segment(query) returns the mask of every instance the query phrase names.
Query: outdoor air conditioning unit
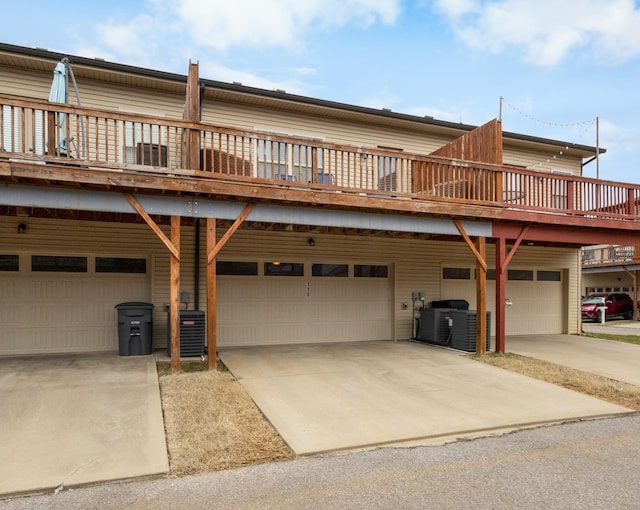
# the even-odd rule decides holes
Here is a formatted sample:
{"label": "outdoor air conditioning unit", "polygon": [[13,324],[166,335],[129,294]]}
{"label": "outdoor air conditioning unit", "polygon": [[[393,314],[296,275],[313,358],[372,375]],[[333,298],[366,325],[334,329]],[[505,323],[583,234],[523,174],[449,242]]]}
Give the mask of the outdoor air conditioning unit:
{"label": "outdoor air conditioning unit", "polygon": [[[181,310],[179,323],[180,337],[180,357],[202,357],[205,353],[205,312],[198,310]],[[171,355],[170,312],[167,316],[167,353],[170,357]]]}
{"label": "outdoor air conditioning unit", "polygon": [[163,145],[147,143],[138,143],[136,147],[136,164],[147,165],[152,166],[167,167],[167,146]]}
{"label": "outdoor air conditioning unit", "polygon": [[[474,310],[451,310],[449,314],[452,320],[451,333],[451,346],[452,348],[469,352],[476,352],[476,338],[477,312]],[[491,329],[490,322],[490,312],[486,311],[486,350],[490,351],[490,333]]]}
{"label": "outdoor air conditioning unit", "polygon": [[418,336],[418,340],[424,341],[441,345],[448,345],[450,338],[450,329],[449,322],[451,309],[447,308],[422,308]]}

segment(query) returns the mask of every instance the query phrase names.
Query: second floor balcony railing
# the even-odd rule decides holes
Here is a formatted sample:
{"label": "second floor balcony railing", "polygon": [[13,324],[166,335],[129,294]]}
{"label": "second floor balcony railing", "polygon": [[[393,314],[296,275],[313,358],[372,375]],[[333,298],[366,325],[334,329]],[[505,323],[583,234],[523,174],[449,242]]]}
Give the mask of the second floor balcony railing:
{"label": "second floor balcony railing", "polygon": [[437,157],[400,151],[363,148],[318,140],[159,117],[85,108],[0,95],[0,157],[36,160],[85,166],[94,171],[104,169],[161,174],[174,177],[190,177],[251,182],[259,185],[282,186],[403,199],[466,203],[509,210],[599,219],[637,221],[640,202],[640,185],[622,183]]}
{"label": "second floor balcony railing", "polygon": [[603,246],[585,247],[582,251],[582,267],[588,267],[635,264],[640,263],[640,247],[624,245],[615,245],[611,246]]}

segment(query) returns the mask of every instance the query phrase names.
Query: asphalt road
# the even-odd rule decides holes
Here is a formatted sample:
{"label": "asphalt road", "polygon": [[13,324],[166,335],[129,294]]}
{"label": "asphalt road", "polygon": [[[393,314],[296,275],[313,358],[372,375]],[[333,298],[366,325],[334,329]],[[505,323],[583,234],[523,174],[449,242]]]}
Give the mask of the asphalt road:
{"label": "asphalt road", "polygon": [[618,418],[602,419],[529,429],[500,436],[463,441],[437,446],[406,448],[383,448],[371,451],[326,455],[183,478],[116,483],[78,489],[66,489],[59,493],[0,501],[0,509],[211,509],[534,509],[640,509],[640,414]]}

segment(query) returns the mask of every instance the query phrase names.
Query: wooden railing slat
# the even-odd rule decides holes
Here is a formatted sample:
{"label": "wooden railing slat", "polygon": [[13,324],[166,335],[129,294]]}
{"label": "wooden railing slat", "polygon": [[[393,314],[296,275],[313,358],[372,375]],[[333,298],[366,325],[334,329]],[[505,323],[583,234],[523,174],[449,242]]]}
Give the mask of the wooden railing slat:
{"label": "wooden railing slat", "polygon": [[[392,197],[402,197],[461,202],[524,211],[610,219],[638,220],[640,185],[598,180],[584,177],[535,171],[501,165],[457,160],[449,157],[401,152],[388,149],[366,149],[314,139],[251,131],[206,123],[103,110],[0,95],[0,143],[5,152],[45,158],[60,157],[84,159],[95,166],[143,170],[147,167],[170,167],[172,175],[193,175],[193,171],[203,170],[198,176],[214,179],[229,175],[249,181],[268,181],[281,186],[320,188],[327,187]],[[195,164],[200,161],[199,168],[183,168],[182,154]],[[62,138],[66,139],[66,153],[61,153],[60,144]],[[198,145],[185,144],[186,135]],[[62,127],[59,122],[64,114],[65,119]],[[192,152],[185,154],[188,145]]]}

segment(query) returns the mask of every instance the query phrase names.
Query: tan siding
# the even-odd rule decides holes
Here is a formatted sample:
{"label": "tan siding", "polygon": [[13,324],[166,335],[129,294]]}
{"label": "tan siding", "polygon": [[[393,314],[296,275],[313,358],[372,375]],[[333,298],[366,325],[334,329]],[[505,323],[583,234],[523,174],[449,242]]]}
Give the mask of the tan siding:
{"label": "tan siding", "polygon": [[[252,130],[257,129],[273,131],[293,135],[301,135],[318,138],[328,142],[373,148],[377,146],[393,147],[420,154],[429,154],[451,141],[453,137],[441,136],[423,132],[377,125],[373,123],[350,122],[310,115],[304,115],[283,110],[267,110],[246,105],[206,101],[202,105],[202,119],[206,122]],[[87,79],[78,80],[80,97],[83,106],[140,113],[161,114],[169,118],[182,118],[184,99],[182,95],[147,89],[109,84]],[[572,157],[570,150],[564,154],[536,152],[510,146],[509,141],[505,140],[503,163],[544,171],[553,169],[581,175],[581,158]],[[47,99],[53,75],[38,73],[10,68],[0,68],[3,75],[3,92],[23,96]],[[70,104],[76,104],[73,91],[70,96]]]}
{"label": "tan siding", "polygon": [[[564,289],[562,298],[563,310],[559,312],[563,317],[563,332],[570,334],[578,334],[580,330],[580,314],[579,310],[580,292],[580,250],[574,249],[544,248],[523,246],[518,249],[509,265],[509,269],[540,269],[559,270],[563,271],[563,285]],[[475,268],[475,261],[459,248],[451,251],[444,264],[448,267],[464,267]],[[457,286],[448,282],[447,289],[459,289],[461,295],[443,295],[444,299],[460,297],[469,301],[472,308],[476,306],[475,301],[474,283],[460,281]],[[495,251],[491,244],[487,248],[488,267],[495,267]],[[494,296],[490,295],[486,306],[491,310],[495,310]],[[509,282],[507,282],[507,297],[509,297]],[[496,325],[492,321],[492,328]],[[491,281],[488,286],[492,285]]]}
{"label": "tan siding", "polygon": [[619,271],[615,272],[591,273],[582,275],[582,281],[581,290],[583,295],[586,295],[587,288],[600,288],[604,289],[603,292],[612,291],[615,289],[627,288],[626,294],[627,292],[633,298],[633,281],[630,275],[624,271]]}
{"label": "tan siding", "polygon": [[[394,339],[409,339],[412,334],[412,306],[411,295],[413,291],[425,291],[427,301],[442,299],[440,274],[442,262],[474,268],[474,259],[464,243],[440,242],[400,239],[312,234],[255,232],[241,230],[234,235],[220,253],[219,260],[297,261],[390,264],[394,278],[393,314],[395,318]],[[127,255],[149,256],[152,275],[151,301],[154,305],[154,344],[156,348],[164,346],[166,339],[166,316],[164,304],[169,302],[169,258],[166,249],[146,225],[138,225],[47,219],[5,218],[0,219],[0,235],[4,241],[3,252],[29,253],[35,250],[45,253]],[[573,335],[579,332],[580,261],[579,250],[547,248],[521,247],[511,262],[511,268],[545,268],[566,270],[568,295],[568,332]],[[194,306],[194,281],[193,277],[194,233],[193,227],[182,226],[182,254],[181,291],[189,291],[191,299],[190,308]],[[202,228],[200,310],[206,307],[204,228]],[[29,225],[28,234],[16,234],[17,224],[24,221]],[[489,267],[494,266],[494,252],[490,244],[488,248]],[[314,237],[316,246],[310,247],[307,242],[308,237]],[[44,251],[39,246],[48,246]],[[404,310],[403,303],[409,306]]]}
{"label": "tan siding", "polygon": [[[283,236],[277,241],[272,233],[251,234],[245,231],[235,235],[221,253],[220,258],[235,258],[247,260],[247,252],[254,255],[248,259],[282,258],[306,260],[309,256],[322,261],[359,261],[375,263],[393,262],[395,266],[395,286],[394,313],[396,318],[395,339],[409,339],[412,332],[411,309],[411,296],[413,291],[424,291],[428,301],[442,299],[440,273],[442,260],[468,267],[474,267],[474,259],[464,243],[433,242],[398,239],[384,239],[365,237],[313,236],[316,242],[314,247],[309,247],[306,242],[308,235],[297,235]],[[522,247],[516,254],[511,264],[512,268],[542,268],[566,270],[568,279],[569,309],[575,310],[568,318],[568,332],[574,334],[579,331],[578,303],[579,250]],[[488,249],[489,267],[495,266],[495,253],[490,245]],[[406,303],[410,306],[403,310],[402,303]],[[255,249],[255,243],[261,248]]]}
{"label": "tan siding", "polygon": [[203,104],[203,121],[241,127],[250,130],[257,129],[274,131],[285,134],[313,137],[326,141],[365,147],[375,147],[379,145],[403,149],[407,151],[428,154],[448,141],[448,139],[437,138],[421,133],[368,124],[343,121],[280,111],[267,111],[249,106],[224,103],[209,103]]}
{"label": "tan siding", "polygon": [[49,77],[43,74],[9,67],[0,66],[0,73],[2,76],[2,93],[7,94],[41,99],[44,100],[48,99],[50,89],[53,77],[53,65]]}
{"label": "tan siding", "polygon": [[[169,303],[169,256],[166,248],[146,224],[134,224],[12,217],[2,217],[0,221],[0,236],[3,240],[2,253],[33,253],[69,255],[89,255],[134,256],[149,257],[148,269],[151,273],[150,301],[154,304],[153,316],[154,324],[154,347],[164,346],[166,342],[166,315],[163,304]],[[193,227],[182,226],[182,240],[183,262],[181,268],[182,290],[190,292],[191,296],[190,308],[193,308]],[[17,235],[17,225],[22,222],[29,226],[26,234]],[[163,231],[168,235],[169,227],[163,227]]]}
{"label": "tan siding", "polygon": [[569,172],[574,175],[580,176],[582,171],[582,159],[570,156],[570,151],[562,151],[567,153],[560,156],[561,148],[555,153],[544,153],[511,148],[507,145],[504,149],[504,164],[524,167],[531,170],[544,172],[555,170],[563,172]]}

